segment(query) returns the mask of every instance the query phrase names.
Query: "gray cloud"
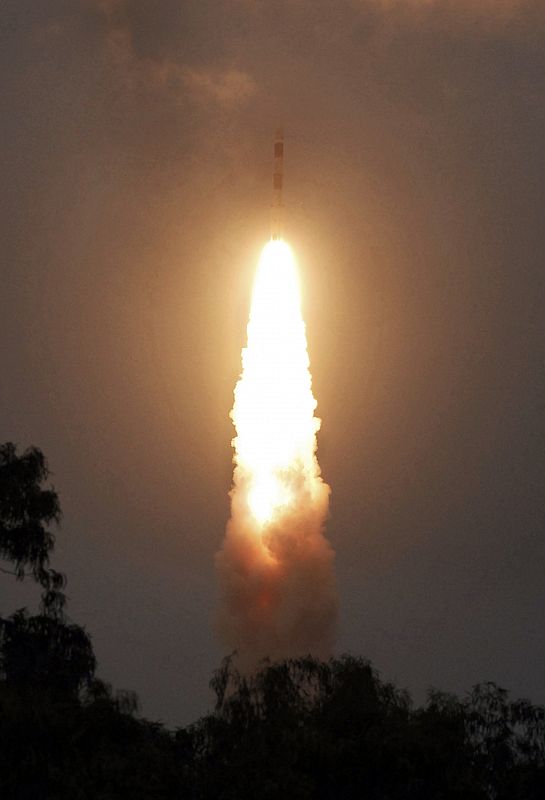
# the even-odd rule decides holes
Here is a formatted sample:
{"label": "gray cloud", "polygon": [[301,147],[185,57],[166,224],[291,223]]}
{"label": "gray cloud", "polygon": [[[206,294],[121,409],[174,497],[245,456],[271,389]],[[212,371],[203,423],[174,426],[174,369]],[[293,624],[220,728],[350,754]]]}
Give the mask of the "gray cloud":
{"label": "gray cloud", "polygon": [[187,67],[182,70],[182,79],[184,84],[195,97],[206,99],[210,98],[227,107],[244,102],[256,92],[256,86],[251,76],[241,70],[229,69],[222,72],[216,72],[205,69],[192,69]]}

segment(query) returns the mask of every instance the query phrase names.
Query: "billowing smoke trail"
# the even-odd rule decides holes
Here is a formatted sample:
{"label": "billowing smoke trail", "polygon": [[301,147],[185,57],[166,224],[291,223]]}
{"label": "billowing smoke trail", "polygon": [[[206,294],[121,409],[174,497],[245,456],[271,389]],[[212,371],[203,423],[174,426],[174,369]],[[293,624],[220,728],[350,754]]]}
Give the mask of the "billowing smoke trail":
{"label": "billowing smoke trail", "polygon": [[322,534],[327,513],[329,488],[321,478],[316,453],[316,435],[321,423],[314,415],[316,404],[312,392],[305,328],[301,313],[297,269],[290,249],[284,241],[269,241],[261,256],[254,287],[248,330],[247,346],[242,353],[242,374],[236,386],[234,406],[231,415],[236,430],[231,513],[223,546],[216,558],[222,593],[220,632],[226,646],[237,650],[243,663],[250,664],[267,655],[273,659],[310,653],[322,657],[330,654],[333,643],[337,611],[332,549]]}

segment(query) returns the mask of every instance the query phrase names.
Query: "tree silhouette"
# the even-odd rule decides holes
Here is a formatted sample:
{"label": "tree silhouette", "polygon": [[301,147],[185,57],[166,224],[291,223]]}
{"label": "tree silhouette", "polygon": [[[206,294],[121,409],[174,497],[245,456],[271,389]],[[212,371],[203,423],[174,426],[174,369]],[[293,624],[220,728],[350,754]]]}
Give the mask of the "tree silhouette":
{"label": "tree silhouette", "polygon": [[481,780],[491,797],[501,800],[516,798],[531,800],[545,797],[545,709],[526,700],[511,700],[508,691],[490,681],[475,686],[467,703],[467,726]]}
{"label": "tree silhouette", "polygon": [[29,616],[26,610],[20,610],[7,619],[0,619],[0,669],[8,686],[42,691],[46,690],[59,695],[77,695],[82,688],[93,680],[96,662],[89,636],[81,627],[44,614]]}
{"label": "tree silhouette", "polygon": [[226,659],[211,681],[217,699],[215,712],[202,719],[194,729],[197,796],[224,800],[252,798],[284,798],[396,800],[535,800],[545,797],[545,710],[526,701],[509,701],[506,692],[493,684],[478,685],[466,700],[433,690],[423,708],[414,708],[407,693],[382,680],[368,661],[346,655],[326,663],[310,658],[290,660],[276,664],[265,663],[254,675],[239,674],[232,658]]}
{"label": "tree silhouette", "polygon": [[0,671],[7,686],[52,692],[56,694],[75,695],[93,679],[96,663],[90,639],[82,628],[68,621],[64,615],[66,578],[63,574],[49,567],[50,556],[54,548],[55,537],[49,526],[60,522],[61,512],[58,496],[53,489],[41,487],[50,474],[43,452],[33,446],[19,456],[13,443],[0,444],[0,554],[3,559],[12,562],[14,570],[2,570],[14,575],[19,581],[30,575],[41,587],[41,613],[32,617],[24,608],[19,610],[9,618],[0,618]]}
{"label": "tree silhouette", "polygon": [[34,447],[28,448],[22,455],[18,455],[14,444],[10,442],[0,445],[0,558],[13,563],[14,570],[1,570],[12,573],[19,581],[30,575],[42,588],[42,609],[44,613],[60,614],[65,603],[64,588],[66,579],[61,573],[49,568],[49,559],[55,543],[55,537],[49,526],[53,523],[58,524],[62,515],[57,494],[53,489],[44,489],[41,485],[49,476],[47,461],[41,451]]}

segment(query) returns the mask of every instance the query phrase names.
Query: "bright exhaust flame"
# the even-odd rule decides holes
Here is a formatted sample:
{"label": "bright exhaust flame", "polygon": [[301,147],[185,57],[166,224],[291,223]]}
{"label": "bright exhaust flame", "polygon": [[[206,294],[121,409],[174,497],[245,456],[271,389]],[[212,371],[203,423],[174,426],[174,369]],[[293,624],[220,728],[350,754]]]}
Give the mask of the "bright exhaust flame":
{"label": "bright exhaust flame", "polygon": [[318,478],[318,487],[312,486],[319,473],[315,454],[315,434],[321,424],[314,416],[316,404],[312,394],[304,323],[301,315],[298,277],[291,249],[283,241],[271,241],[264,249],[257,273],[248,328],[248,345],[242,353],[243,372],[235,390],[235,404],[231,415],[237,432],[233,445],[235,449],[235,462],[240,470],[248,475],[248,504],[257,521],[263,525],[287,510],[298,499],[291,487],[290,472],[296,464],[301,469],[310,490],[324,486]]}
{"label": "bright exhaust flame", "polygon": [[242,353],[242,374],[236,386],[231,416],[236,430],[231,515],[223,548],[217,558],[224,596],[221,630],[226,643],[248,661],[262,656],[279,657],[309,653],[326,656],[331,649],[336,610],[336,599],[332,566],[333,554],[321,531],[327,514],[329,487],[322,481],[316,455],[316,434],[321,422],[313,415],[317,404],[313,396],[297,269],[290,246],[279,239],[265,245],[256,274],[247,333],[247,344]]}

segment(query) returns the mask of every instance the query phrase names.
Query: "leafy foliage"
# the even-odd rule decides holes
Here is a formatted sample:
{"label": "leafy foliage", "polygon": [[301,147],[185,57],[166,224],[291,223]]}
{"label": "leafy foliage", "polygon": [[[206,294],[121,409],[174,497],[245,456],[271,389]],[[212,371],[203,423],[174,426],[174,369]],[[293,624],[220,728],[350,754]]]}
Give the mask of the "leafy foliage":
{"label": "leafy foliage", "polygon": [[93,679],[96,663],[89,635],[80,627],[43,614],[30,617],[25,610],[20,610],[7,619],[0,619],[0,671],[7,686],[32,689],[38,691],[47,691],[60,695],[76,695]]}
{"label": "leafy foliage", "polygon": [[485,798],[486,794],[474,783],[471,765],[471,751],[465,731],[463,706],[444,702],[437,697],[425,709],[414,711],[408,694],[381,680],[368,661],[345,655],[326,663],[310,658],[267,664],[253,676],[241,676],[227,659],[211,682],[217,697],[216,712],[198,723],[197,731],[200,735],[199,783],[204,789],[202,797],[237,798],[263,797],[268,798],[376,798]]}
{"label": "leafy foliage", "polygon": [[28,689],[20,691],[0,683],[0,795],[11,800],[154,800],[191,797],[185,745],[158,724],[136,718],[127,704],[127,696],[114,694],[103,683],[95,692],[91,691],[82,698],[52,696]]}
{"label": "leafy foliage", "polygon": [[58,498],[54,489],[45,489],[40,485],[50,476],[47,462],[41,450],[34,447],[28,448],[22,455],[18,455],[14,444],[9,442],[0,445],[0,558],[12,562],[14,566],[13,574],[19,581],[30,575],[42,588],[42,613],[57,616],[62,614],[66,600],[64,591],[66,580],[64,575],[48,567],[50,556],[55,544],[55,536],[48,526],[52,523],[58,524],[62,515]]}
{"label": "leafy foliage", "polygon": [[25,570],[29,567],[38,582],[49,560],[49,555],[54,545],[54,535],[46,526],[52,522],[59,522],[61,513],[57,495],[53,489],[41,489],[41,484],[49,475],[47,463],[42,452],[34,447],[28,449],[21,456],[17,455],[15,445],[10,442],[0,445],[0,556],[5,559],[14,562],[16,576],[21,580],[25,575]]}
{"label": "leafy foliage", "polygon": [[11,442],[0,446],[0,555],[14,564],[14,574],[20,581],[29,574],[42,588],[41,612],[33,617],[23,608],[8,618],[0,618],[0,675],[8,687],[49,693],[56,696],[75,696],[93,679],[96,663],[90,639],[84,629],[66,620],[64,616],[66,577],[48,566],[55,541],[54,534],[46,527],[52,522],[59,523],[61,512],[58,498],[54,489],[45,489],[40,485],[48,478],[49,472],[45,458],[38,448],[29,448],[21,455],[17,455],[16,448]]}

